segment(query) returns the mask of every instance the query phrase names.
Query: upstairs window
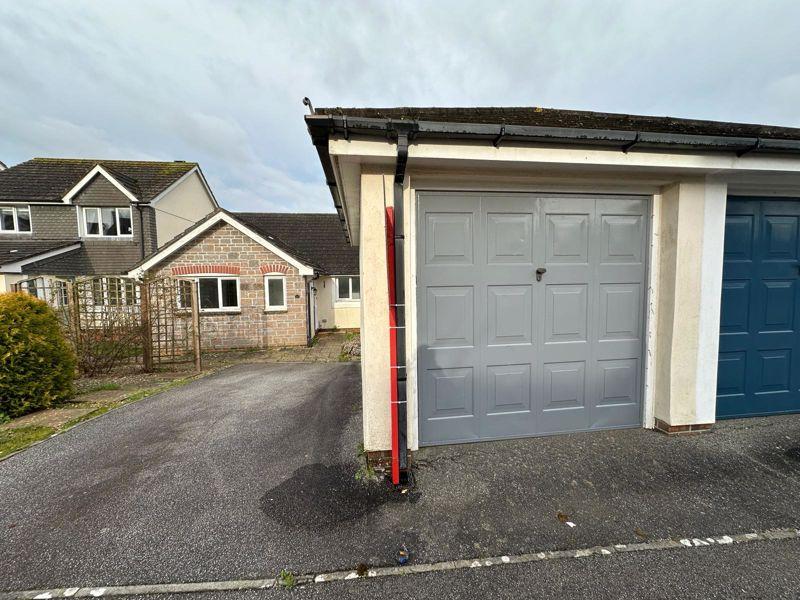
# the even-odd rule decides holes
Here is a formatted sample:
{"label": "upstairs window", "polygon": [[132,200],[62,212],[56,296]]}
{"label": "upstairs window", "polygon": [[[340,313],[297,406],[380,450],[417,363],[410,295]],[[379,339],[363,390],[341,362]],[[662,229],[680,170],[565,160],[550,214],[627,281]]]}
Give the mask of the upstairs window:
{"label": "upstairs window", "polygon": [[111,207],[87,207],[83,209],[84,213],[85,233],[86,237],[132,237],[132,228],[131,209],[128,207],[121,207],[117,208]]}
{"label": "upstairs window", "polygon": [[31,228],[30,211],[29,207],[0,207],[0,232],[5,233],[31,233]]}
{"label": "upstairs window", "polygon": [[337,277],[335,287],[337,301],[356,301],[360,300],[360,281],[359,277]]}

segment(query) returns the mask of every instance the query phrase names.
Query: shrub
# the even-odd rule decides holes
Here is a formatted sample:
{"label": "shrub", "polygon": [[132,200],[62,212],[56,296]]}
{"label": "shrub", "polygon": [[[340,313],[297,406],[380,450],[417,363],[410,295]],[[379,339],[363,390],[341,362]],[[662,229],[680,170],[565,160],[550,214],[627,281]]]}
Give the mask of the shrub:
{"label": "shrub", "polygon": [[55,312],[44,302],[24,293],[17,292],[0,294],[0,415],[4,414],[8,417],[16,417],[38,409],[45,408],[70,397],[75,373],[75,358],[61,331]]}

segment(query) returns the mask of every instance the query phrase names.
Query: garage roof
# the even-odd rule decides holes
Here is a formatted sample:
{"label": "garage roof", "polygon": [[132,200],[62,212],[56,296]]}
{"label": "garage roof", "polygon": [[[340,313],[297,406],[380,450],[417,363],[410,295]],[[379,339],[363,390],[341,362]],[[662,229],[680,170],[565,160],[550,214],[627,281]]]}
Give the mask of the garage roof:
{"label": "garage roof", "polygon": [[534,127],[610,130],[637,132],[654,132],[676,134],[747,137],[800,140],[800,128],[783,127],[766,125],[677,118],[666,116],[651,116],[533,107],[467,107],[449,108],[427,107],[396,107],[392,108],[317,108],[314,115],[329,115],[405,121],[481,124],[499,124]]}

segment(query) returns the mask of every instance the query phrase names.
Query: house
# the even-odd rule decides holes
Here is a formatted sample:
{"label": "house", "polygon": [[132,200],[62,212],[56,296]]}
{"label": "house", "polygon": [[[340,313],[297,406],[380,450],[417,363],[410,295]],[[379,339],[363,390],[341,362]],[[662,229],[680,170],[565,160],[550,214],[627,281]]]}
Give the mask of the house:
{"label": "house", "polygon": [[337,214],[233,213],[219,209],[163,246],[155,253],[130,270],[127,276],[135,278],[174,277],[195,282],[198,290],[203,350],[307,345],[319,329],[358,329],[360,324],[360,282],[358,272],[358,251],[346,242]]}
{"label": "house", "polygon": [[121,275],[160,246],[217,208],[217,203],[197,163],[179,161],[171,162],[35,158],[0,171],[0,292],[9,291],[16,282],[24,281],[31,291],[50,285],[52,278],[66,279],[92,275]]}
{"label": "house", "polygon": [[[305,118],[345,231],[361,253],[364,440],[367,451],[384,452],[394,447],[393,460],[403,460],[403,443],[412,451],[420,446],[629,427],[657,428],[666,432],[704,431],[720,418],[800,412],[800,129],[720,122],[535,108],[322,108]],[[395,285],[398,329],[390,330],[386,224],[387,207],[394,212]]]}

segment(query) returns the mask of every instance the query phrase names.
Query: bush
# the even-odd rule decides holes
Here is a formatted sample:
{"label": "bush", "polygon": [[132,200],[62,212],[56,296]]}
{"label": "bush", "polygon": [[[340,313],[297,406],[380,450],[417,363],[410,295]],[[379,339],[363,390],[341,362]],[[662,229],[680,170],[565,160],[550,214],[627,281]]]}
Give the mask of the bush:
{"label": "bush", "polygon": [[61,331],[56,314],[46,303],[27,294],[18,292],[0,294],[0,416],[16,417],[41,408],[46,408],[70,397],[75,373],[75,358]]}

